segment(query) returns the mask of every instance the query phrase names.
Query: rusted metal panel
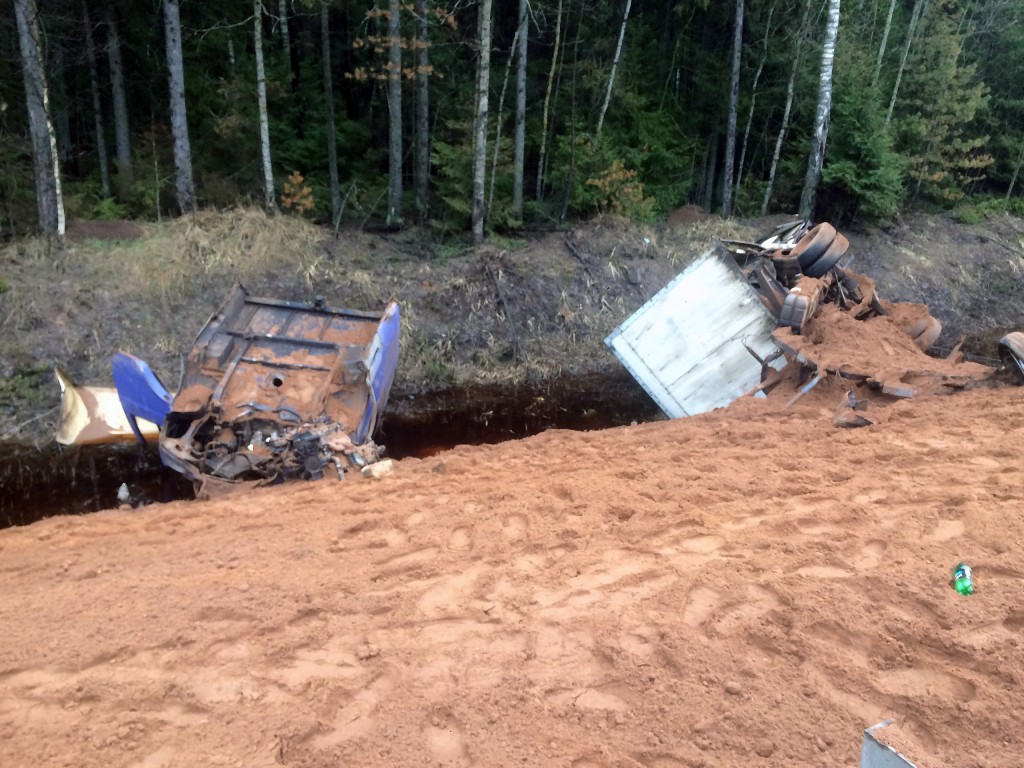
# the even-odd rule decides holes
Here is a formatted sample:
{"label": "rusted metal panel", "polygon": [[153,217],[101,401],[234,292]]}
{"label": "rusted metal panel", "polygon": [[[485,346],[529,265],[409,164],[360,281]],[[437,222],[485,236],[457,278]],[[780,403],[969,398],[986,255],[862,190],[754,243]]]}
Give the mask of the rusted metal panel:
{"label": "rusted metal panel", "polygon": [[318,478],[331,463],[340,478],[345,466],[376,462],[382,452],[371,439],[387,397],[397,364],[399,319],[398,303],[392,302],[380,313],[327,307],[320,301],[310,305],[252,297],[238,284],[200,332],[186,361],[179,394],[161,429],[160,450],[165,463],[191,479],[202,497],[243,484],[263,485],[292,477]]}

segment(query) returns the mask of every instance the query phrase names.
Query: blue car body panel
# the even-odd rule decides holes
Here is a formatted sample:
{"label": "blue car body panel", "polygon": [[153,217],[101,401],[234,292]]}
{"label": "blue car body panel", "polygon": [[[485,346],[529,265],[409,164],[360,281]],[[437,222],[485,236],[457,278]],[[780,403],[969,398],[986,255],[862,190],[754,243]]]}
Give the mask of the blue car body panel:
{"label": "blue car body panel", "polygon": [[113,377],[119,398],[130,426],[140,442],[145,442],[137,422],[140,417],[160,426],[170,409],[173,398],[145,361],[127,353],[119,352],[112,356]]}

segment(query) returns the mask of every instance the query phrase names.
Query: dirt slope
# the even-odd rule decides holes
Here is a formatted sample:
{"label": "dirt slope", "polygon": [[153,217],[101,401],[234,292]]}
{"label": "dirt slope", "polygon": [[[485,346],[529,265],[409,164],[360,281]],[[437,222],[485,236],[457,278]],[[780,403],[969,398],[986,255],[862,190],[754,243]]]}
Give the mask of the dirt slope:
{"label": "dirt slope", "polygon": [[[6,768],[49,766],[545,766],[659,768],[674,766],[850,766],[856,764],[862,729],[886,717],[896,717],[903,745],[920,766],[1016,766],[1024,749],[1018,718],[1024,706],[1024,518],[1024,393],[1018,388],[916,399],[871,411],[878,424],[849,432],[831,427],[832,407],[844,394],[823,383],[789,413],[770,401],[749,400],[706,416],[591,432],[550,431],[526,440],[451,450],[425,460],[403,459],[389,479],[300,484],[213,503],[181,503],[42,522],[0,532],[0,737]],[[963,598],[947,585],[951,568],[962,559],[975,567],[977,594]]]}
{"label": "dirt slope", "polygon": [[[391,234],[325,230],[291,216],[267,217],[256,209],[224,211],[205,211],[163,223],[97,222],[71,224],[67,248],[55,249],[36,239],[13,242],[0,247],[0,438],[48,440],[59,395],[51,369],[59,363],[80,383],[111,384],[109,356],[118,349],[142,356],[172,389],[180,376],[180,356],[189,350],[196,333],[238,279],[256,294],[305,301],[320,293],[332,305],[372,309],[395,297],[403,305],[402,355],[386,425],[413,425],[455,414],[489,428],[501,417],[515,435],[552,425],[587,424],[579,415],[594,410],[613,417],[618,409],[645,418],[646,399],[602,342],[605,336],[699,255],[721,238],[752,239],[786,216],[748,221],[700,220],[641,228],[612,218],[580,223],[566,231],[532,233],[517,239],[496,238],[476,249],[457,241],[438,241],[418,229]],[[962,225],[945,216],[915,215],[886,230],[848,230],[854,269],[876,280],[885,299],[926,303],[946,327],[938,346],[947,349],[965,334],[969,353],[993,358],[998,337],[1024,323],[1024,222],[1003,215],[977,225]]]}

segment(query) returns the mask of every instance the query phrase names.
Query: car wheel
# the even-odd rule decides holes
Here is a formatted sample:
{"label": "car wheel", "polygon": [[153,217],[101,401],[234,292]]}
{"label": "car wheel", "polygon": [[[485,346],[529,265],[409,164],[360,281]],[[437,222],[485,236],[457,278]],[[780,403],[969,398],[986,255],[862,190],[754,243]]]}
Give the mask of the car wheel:
{"label": "car wheel", "polygon": [[805,234],[791,251],[791,255],[797,257],[802,269],[806,270],[806,266],[812,263],[822,256],[835,238],[837,233],[834,227],[826,222],[822,222]]}
{"label": "car wheel", "polygon": [[801,265],[804,273],[811,277],[820,278],[827,274],[839,261],[847,251],[849,247],[849,240],[843,234],[837,234],[832,241],[821,255],[813,260],[801,260]]}
{"label": "car wheel", "polygon": [[922,351],[926,352],[930,349],[941,334],[942,328],[941,322],[930,315],[914,324],[906,331],[914,342]]}

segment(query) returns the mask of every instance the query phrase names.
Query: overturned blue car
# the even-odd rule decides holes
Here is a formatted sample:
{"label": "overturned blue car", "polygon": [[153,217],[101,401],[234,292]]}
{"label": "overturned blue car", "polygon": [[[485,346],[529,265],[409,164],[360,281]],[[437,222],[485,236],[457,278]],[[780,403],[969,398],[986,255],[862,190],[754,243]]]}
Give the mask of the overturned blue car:
{"label": "overturned blue car", "polygon": [[316,480],[327,474],[342,479],[348,467],[361,467],[380,461],[384,449],[373,442],[393,381],[399,354],[400,310],[393,300],[379,313],[327,307],[319,297],[311,305],[254,297],[238,284],[200,332],[185,362],[178,392],[172,397],[143,360],[120,352],[113,357],[114,381],[126,417],[138,440],[144,439],[139,420],[159,425],[158,449],[163,463],[191,480],[200,499],[245,487],[263,486],[293,479]]}

